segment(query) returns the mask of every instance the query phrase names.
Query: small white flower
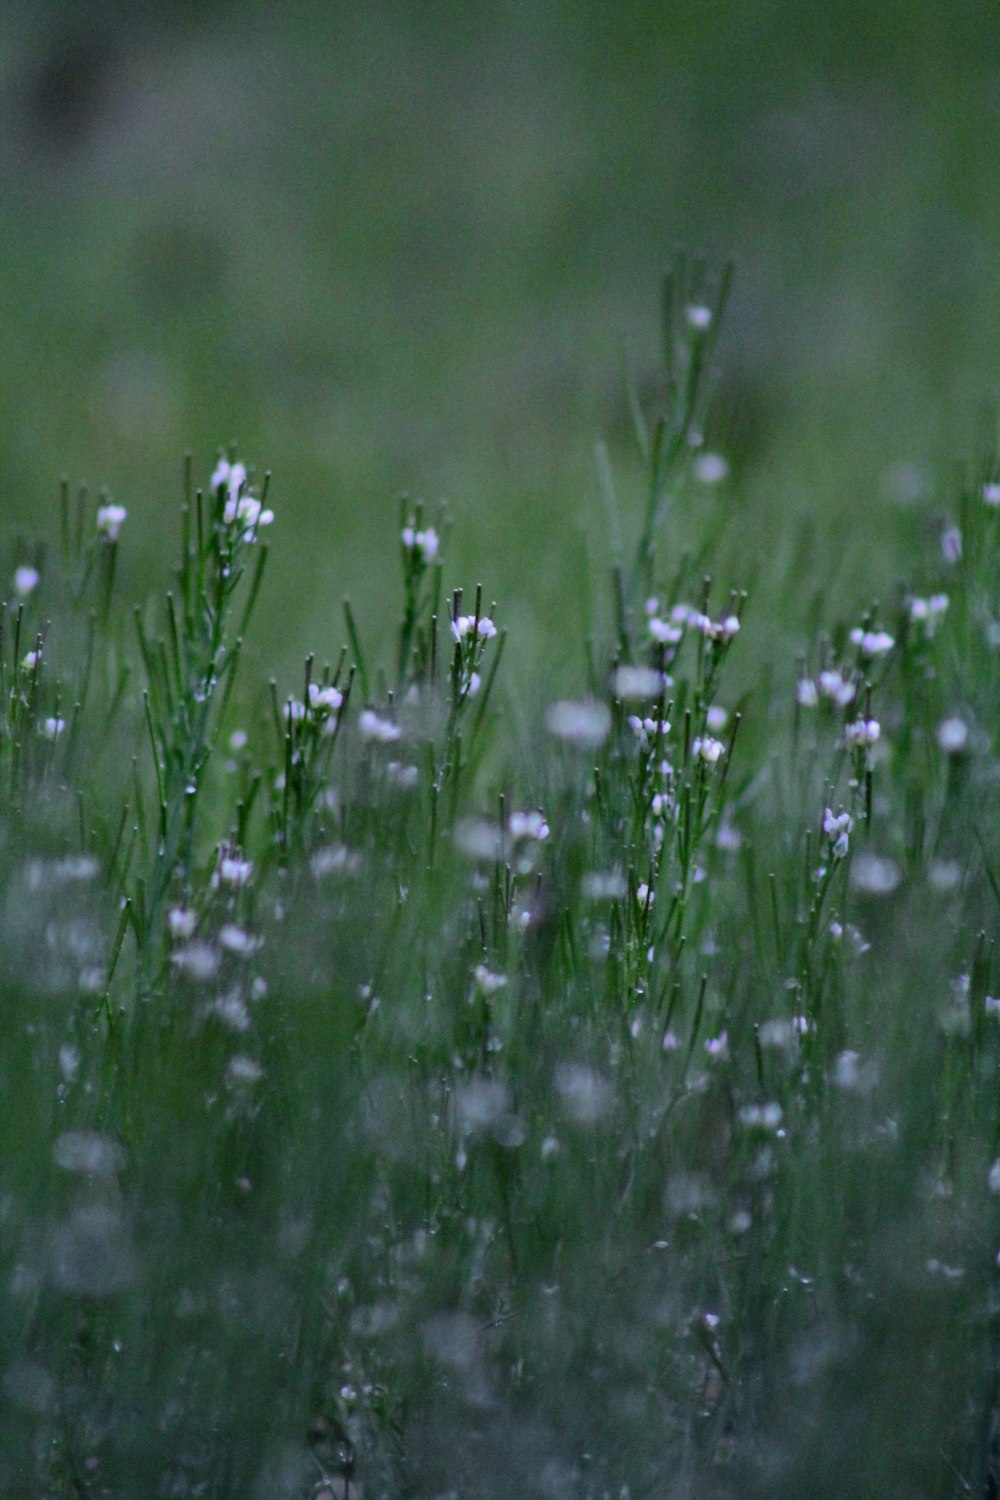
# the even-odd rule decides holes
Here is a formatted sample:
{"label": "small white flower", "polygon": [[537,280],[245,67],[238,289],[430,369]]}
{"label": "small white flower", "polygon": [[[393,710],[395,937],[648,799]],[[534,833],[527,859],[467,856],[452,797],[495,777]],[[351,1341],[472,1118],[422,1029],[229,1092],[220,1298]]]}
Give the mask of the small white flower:
{"label": "small white flower", "polygon": [[223,853],[220,858],[213,884],[221,884],[238,888],[246,886],[252,878],[253,872],[253,867],[251,862],[231,853]]}
{"label": "small white flower", "polygon": [[320,879],[333,874],[356,875],[362,867],[363,861],[361,853],[342,844],[322,847],[314,852],[310,860],[310,869],[315,878]]}
{"label": "small white flower", "polygon": [[984,484],[982,491],[982,498],[985,504],[992,507],[996,507],[1000,506],[1000,483],[992,481]]}
{"label": "small white flower", "polygon": [[713,638],[727,642],[731,640],[740,632],[741,622],[735,614],[730,614],[712,626],[711,631]]}
{"label": "small white flower", "polygon": [[546,713],[546,724],[551,734],[581,750],[592,750],[603,744],[611,728],[611,715],[606,705],[595,700],[573,701],[563,700],[550,705]]}
{"label": "small white flower", "polygon": [[683,628],[654,616],[647,621],[649,633],[653,640],[659,644],[668,645],[676,645],[683,637]]}
{"label": "small white flower", "polygon": [[654,904],[655,894],[647,883],[643,882],[638,885],[636,892],[636,898],[639,905],[644,908],[649,908]]}
{"label": "small white flower", "polygon": [[781,1124],[783,1117],[783,1110],[779,1103],[773,1101],[760,1105],[751,1105],[742,1107],[739,1112],[740,1123],[747,1129],[777,1130]]}
{"label": "small white flower", "polygon": [[815,707],[818,702],[818,691],[815,683],[810,677],[800,676],[797,681],[796,688],[796,700],[801,707]]}
{"label": "small white flower", "polygon": [[167,923],[171,936],[180,940],[189,940],[194,934],[197,927],[198,917],[196,912],[189,909],[176,907],[169,910],[167,916]]}
{"label": "small white flower", "polygon": [[967,724],[960,718],[956,716],[951,716],[944,719],[938,726],[936,734],[937,741],[941,749],[946,753],[952,755],[958,755],[965,751],[968,745],[969,731]]}
{"label": "small white flower", "polygon": [[710,485],[720,483],[727,478],[729,471],[729,466],[725,458],[715,452],[705,452],[696,458],[693,465],[693,472],[695,477],[699,482]]}
{"label": "small white flower", "polygon": [[477,620],[474,615],[457,616],[451,623],[451,630],[454,640],[458,643],[465,639],[471,632],[484,641],[496,637],[497,631],[492,619],[485,616]]}
{"label": "small white flower", "polygon": [[402,732],[399,726],[392,721],[382,717],[373,710],[367,708],[360,713],[358,721],[359,732],[366,741],[384,744],[392,743],[399,740]]}
{"label": "small white flower", "polygon": [[334,713],[343,705],[343,694],[336,688],[332,686],[323,687],[315,683],[310,683],[308,691],[309,707],[315,714],[323,716]]}
{"label": "small white flower", "polygon": [[549,837],[550,829],[542,813],[536,809],[532,811],[511,813],[508,822],[508,831],[512,839],[517,840],[525,839],[541,842]]}
{"label": "small white flower", "polygon": [[849,844],[849,835],[853,826],[853,820],[850,814],[844,810],[835,815],[831,808],[826,808],[823,817],[823,831],[832,844],[832,854],[835,859],[841,859],[847,855]]}
{"label": "small white flower", "polygon": [[231,1057],[227,1066],[225,1082],[228,1088],[246,1087],[260,1082],[265,1075],[263,1067],[254,1059],[245,1055],[238,1054]]}
{"label": "small white flower", "polygon": [[42,658],[42,649],[39,647],[25,654],[21,664],[23,669],[27,671],[34,671],[41,664]]}
{"label": "small white flower", "polygon": [[434,528],[416,529],[411,523],[403,528],[401,538],[404,546],[407,550],[419,553],[423,561],[428,564],[434,561],[438,554],[439,548],[439,538]]}
{"label": "small white flower", "polygon": [[950,564],[954,564],[961,560],[963,549],[962,534],[958,527],[952,525],[946,529],[941,538],[941,548],[944,561]]}
{"label": "small white flower", "polygon": [[938,625],[949,607],[949,598],[947,594],[939,593],[926,598],[914,597],[909,602],[909,617],[911,622],[921,626],[925,637],[932,638]]}
{"label": "small white flower", "polygon": [[630,715],[626,722],[636,736],[642,748],[646,749],[657,737],[664,737],[669,734],[671,726],[669,721],[655,719],[650,716],[642,717],[635,715]]}
{"label": "small white flower", "polygon": [[386,775],[391,784],[403,790],[408,790],[417,786],[419,781],[419,771],[417,765],[393,761],[389,761],[386,767]]}
{"label": "small white flower", "polygon": [[845,726],[844,733],[845,743],[850,747],[869,747],[878,742],[881,734],[881,727],[878,720],[860,718]]}
{"label": "small white flower", "polygon": [[217,951],[209,944],[196,941],[176,950],[171,959],[172,964],[182,973],[196,982],[206,982],[215,977],[219,968],[219,957]]}
{"label": "small white flower", "polygon": [[611,685],[613,694],[618,698],[624,701],[655,698],[667,687],[671,685],[671,679],[664,674],[647,667],[637,666],[620,666],[613,674]]}
{"label": "small white flower", "polygon": [[893,859],[881,857],[870,851],[863,851],[855,859],[851,869],[851,883],[853,887],[864,894],[875,895],[887,895],[895,891],[901,880],[899,867]]}
{"label": "small white flower", "polygon": [[228,486],[231,472],[231,467],[229,463],[224,457],[220,457],[210,480],[210,489],[214,493],[224,486]]}
{"label": "small white flower", "polygon": [[721,733],[726,727],[729,717],[728,711],[724,707],[717,705],[713,705],[708,708],[706,715],[706,727],[714,734]]}
{"label": "small white flower", "polygon": [[40,731],[43,737],[51,741],[58,739],[65,729],[66,725],[64,719],[60,717],[50,716],[43,721],[40,727]]}
{"label": "small white flower", "polygon": [[820,672],[817,681],[820,695],[834,702],[837,707],[847,707],[856,697],[856,683],[837,669],[828,669]]}
{"label": "small white flower", "polygon": [[274,515],[272,510],[263,508],[261,502],[251,496],[236,497],[232,493],[224,508],[223,517],[225,525],[231,525],[236,522],[240,522],[243,539],[253,542],[258,526],[267,526],[273,523]]}
{"label": "small white flower", "polygon": [[263,938],[252,935],[242,928],[235,924],[225,924],[219,931],[218,940],[221,947],[239,957],[247,958],[259,951],[263,944]]}
{"label": "small white flower", "polygon": [[865,657],[873,657],[884,654],[891,650],[895,644],[894,638],[885,631],[866,631],[859,626],[850,631],[850,641],[859,647],[861,655]]}
{"label": "small white flower", "polygon": [[127,517],[127,509],[119,504],[110,504],[99,507],[96,517],[97,531],[110,542],[116,541],[122,525]]}
{"label": "small white flower", "polygon": [[704,1050],[710,1059],[721,1061],[727,1059],[729,1050],[727,1033],[724,1029],[718,1036],[708,1039],[704,1044]]}
{"label": "small white flower", "polygon": [[506,976],[492,971],[486,964],[480,963],[475,969],[473,975],[476,985],[483,995],[489,997],[506,987],[508,981]]}
{"label": "small white flower", "polygon": [[14,576],[14,591],[21,598],[26,598],[34,591],[40,580],[40,575],[37,569],[28,565],[20,565],[16,570]]}
{"label": "small white flower", "polygon": [[689,304],[685,310],[685,316],[689,326],[696,331],[704,331],[710,326],[712,319],[712,312],[710,307],[702,304]]}
{"label": "small white flower", "polygon": [[725,752],[725,746],[723,742],[711,736],[706,735],[695,738],[692,744],[692,754],[710,765],[716,765],[721,759]]}

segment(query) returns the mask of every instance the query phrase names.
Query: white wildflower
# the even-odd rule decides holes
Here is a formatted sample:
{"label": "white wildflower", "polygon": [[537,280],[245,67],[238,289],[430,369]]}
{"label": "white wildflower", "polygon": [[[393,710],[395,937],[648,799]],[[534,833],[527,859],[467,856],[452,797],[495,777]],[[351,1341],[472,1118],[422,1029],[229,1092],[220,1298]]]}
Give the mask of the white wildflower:
{"label": "white wildflower", "polygon": [[727,478],[729,471],[729,464],[722,455],[712,452],[705,452],[696,458],[693,465],[694,476],[699,482],[711,485],[720,483]]}
{"label": "white wildflower", "polygon": [[310,868],[314,878],[321,879],[333,874],[356,875],[362,867],[363,861],[361,853],[342,844],[337,844],[323,847],[314,852],[310,860]]}
{"label": "white wildflower", "polygon": [[474,970],[473,976],[477,987],[483,995],[489,997],[506,987],[508,982],[507,976],[494,972],[485,963],[479,963]]}
{"label": "white wildflower", "polygon": [[117,541],[120,529],[127,517],[126,507],[116,504],[107,504],[98,508],[96,519],[96,526],[99,533],[109,542]]}
{"label": "white wildflower", "polygon": [[225,1083],[229,1088],[254,1085],[264,1078],[264,1068],[254,1059],[241,1053],[230,1058],[226,1071]]}
{"label": "white wildflower", "polygon": [[21,664],[23,669],[27,671],[35,671],[40,665],[42,661],[42,648],[40,646],[25,654]]}
{"label": "white wildflower", "polygon": [[823,830],[831,844],[833,857],[837,860],[846,856],[849,845],[849,835],[853,826],[853,820],[850,814],[843,810],[836,815],[829,807],[824,810],[823,821]]}
{"label": "white wildflower", "polygon": [[638,885],[636,892],[636,898],[639,906],[647,909],[654,904],[655,895],[648,883],[644,882]]}
{"label": "white wildflower", "polygon": [[721,759],[725,752],[725,746],[723,742],[711,736],[697,736],[692,743],[692,754],[710,765],[716,765]]}
{"label": "white wildflower", "polygon": [[893,859],[880,856],[870,851],[864,851],[856,856],[851,869],[851,885],[862,894],[877,895],[889,895],[900,885],[901,875],[899,868]]}
{"label": "white wildflower", "polygon": [[661,619],[657,615],[649,618],[647,624],[649,633],[653,640],[660,644],[671,646],[677,644],[682,639],[683,633],[682,627]]}
{"label": "white wildflower", "polygon": [[566,1113],[580,1125],[595,1125],[610,1108],[613,1102],[613,1090],[608,1081],[588,1065],[579,1063],[561,1062],[556,1067],[554,1073],[554,1085]]}
{"label": "white wildflower", "polygon": [[706,726],[711,733],[716,734],[721,733],[726,727],[729,717],[728,711],[724,707],[717,705],[713,705],[708,708],[706,715]]}
{"label": "white wildflower", "polygon": [[942,892],[953,890],[961,884],[962,876],[962,867],[956,860],[943,858],[930,859],[927,866],[926,877],[929,885],[934,891]]}
{"label": "white wildflower", "polygon": [[607,737],[611,726],[611,715],[606,705],[595,700],[572,701],[562,700],[550,705],[546,713],[546,722],[549,732],[559,739],[585,751],[594,749],[601,745]]}
{"label": "white wildflower", "polygon": [[926,638],[932,638],[938,625],[949,607],[949,598],[947,594],[939,593],[926,598],[918,597],[910,598],[908,610],[911,623],[920,626]]}
{"label": "white wildflower", "polygon": [[429,564],[436,559],[439,549],[439,538],[434,528],[415,529],[411,523],[402,529],[401,537],[404,547],[409,551],[418,553],[425,564]]}
{"label": "white wildflower", "polygon": [[549,837],[550,831],[549,826],[540,810],[511,813],[508,822],[508,831],[512,839],[518,840],[523,839],[538,841],[543,841]]}
{"label": "white wildflower", "polygon": [[409,790],[415,788],[419,781],[419,771],[417,765],[394,761],[389,761],[386,767],[386,775],[389,782],[394,786],[402,790]]}
{"label": "white wildflower", "polygon": [[207,943],[196,941],[176,950],[171,958],[171,962],[180,972],[196,982],[206,982],[215,977],[219,968],[219,957],[217,951]]}
{"label": "white wildflower", "polygon": [[704,1044],[704,1050],[709,1058],[718,1061],[723,1061],[729,1056],[728,1033],[724,1030],[715,1037],[708,1039]]}
{"label": "white wildflower", "polygon": [[399,726],[392,721],[382,717],[371,709],[364,709],[359,716],[358,727],[363,739],[367,741],[384,744],[392,743],[400,740],[402,731]]}
{"label": "white wildflower", "polygon": [[958,755],[965,751],[968,745],[969,731],[967,724],[960,718],[956,716],[951,716],[944,719],[938,726],[936,736],[938,744],[945,753],[952,755]]}
{"label": "white wildflower", "polygon": [[796,700],[801,707],[815,707],[818,702],[818,694],[815,682],[807,676],[800,676],[797,681],[796,688]]}
{"label": "white wildflower", "polygon": [[463,1131],[472,1134],[499,1124],[509,1112],[512,1102],[509,1087],[500,1080],[476,1075],[458,1090],[456,1101],[458,1118]]}
{"label": "white wildflower", "polygon": [[40,580],[40,575],[37,569],[28,565],[21,565],[16,568],[13,581],[15,593],[21,598],[26,598],[34,591]]}
{"label": "white wildflower", "polygon": [[253,956],[263,945],[263,938],[249,933],[244,929],[235,924],[225,924],[218,933],[218,942],[222,948],[238,957],[247,958]]}
{"label": "white wildflower", "polygon": [[783,1117],[783,1111],[781,1105],[776,1102],[768,1102],[760,1105],[751,1105],[742,1107],[739,1112],[740,1123],[747,1129],[777,1130],[781,1124]]}
{"label": "white wildflower", "polygon": [[845,743],[850,747],[870,747],[877,743],[881,734],[881,727],[878,720],[859,718],[845,726],[844,733]]}
{"label": "white wildflower", "polygon": [[491,618],[485,616],[477,619],[475,615],[457,616],[451,623],[451,631],[455,642],[462,642],[468,635],[473,634],[483,641],[491,639],[497,635],[497,629]]}
{"label": "white wildflower", "polygon": [[197,913],[189,908],[174,907],[167,912],[167,925],[171,936],[175,939],[185,941],[193,937],[197,927],[198,919]]}
{"label": "white wildflower", "polygon": [[837,707],[847,707],[856,697],[856,683],[837,669],[827,669],[820,672],[817,681],[820,695],[831,700]]}
{"label": "white wildflower", "polygon": [[985,483],[982,490],[982,498],[984,503],[989,506],[994,507],[1000,506],[1000,483],[994,481]]}
{"label": "white wildflower", "polygon": [[224,507],[223,518],[225,525],[231,525],[239,521],[243,538],[248,541],[254,541],[258,527],[273,524],[274,516],[272,509],[264,509],[260,501],[249,495],[235,497],[232,492]]}
{"label": "white wildflower", "polygon": [[662,738],[669,734],[671,727],[670,721],[656,719],[650,716],[642,717],[635,715],[629,715],[626,721],[644,750],[658,737]]}
{"label": "white wildflower", "polygon": [[850,633],[850,639],[853,644],[859,647],[861,655],[865,657],[872,657],[882,655],[891,650],[895,644],[894,638],[885,631],[869,631],[857,626]]}
{"label": "white wildflower", "polygon": [[308,690],[308,705],[310,710],[318,716],[323,716],[336,713],[343,704],[343,694],[336,688],[332,686],[323,686],[310,682]]}
{"label": "white wildflower", "polygon": [[963,549],[962,534],[958,527],[952,525],[946,529],[941,538],[941,545],[942,555],[946,563],[955,564],[961,560]]}
{"label": "white wildflower", "polygon": [[689,304],[685,310],[686,321],[691,328],[696,331],[703,331],[708,329],[712,320],[712,311],[709,306],[702,304]]}
{"label": "white wildflower", "polygon": [[44,719],[40,726],[40,732],[44,738],[53,741],[59,738],[65,730],[66,724],[62,717],[50,716]]}
{"label": "white wildflower", "polygon": [[672,680],[664,674],[653,669],[640,666],[621,666],[613,673],[611,687],[614,696],[624,701],[655,698],[659,696],[663,690],[671,685]]}
{"label": "white wildflower", "polygon": [[232,853],[223,852],[220,856],[216,872],[212,882],[214,888],[220,884],[238,888],[246,886],[251,880],[253,873],[253,867],[251,862]]}
{"label": "white wildflower", "polygon": [[463,818],[457,823],[453,835],[456,845],[462,853],[471,859],[479,861],[494,862],[502,857],[504,850],[503,830],[497,825],[485,819]]}
{"label": "white wildflower", "polygon": [[586,899],[593,901],[620,899],[626,893],[626,883],[620,869],[607,872],[590,872],[584,876],[581,885],[582,893]]}

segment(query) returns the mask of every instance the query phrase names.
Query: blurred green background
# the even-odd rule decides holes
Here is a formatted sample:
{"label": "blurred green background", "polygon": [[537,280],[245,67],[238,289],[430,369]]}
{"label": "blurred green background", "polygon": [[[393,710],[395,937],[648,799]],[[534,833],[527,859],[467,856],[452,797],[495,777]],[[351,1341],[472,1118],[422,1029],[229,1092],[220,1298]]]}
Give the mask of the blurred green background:
{"label": "blurred green background", "polygon": [[583,565],[599,508],[592,444],[599,431],[624,452],[628,425],[623,360],[644,384],[655,365],[658,279],[676,246],[738,261],[712,443],[731,461],[729,480],[684,502],[724,514],[737,583],[751,581],[763,559],[770,620],[808,524],[817,572],[834,571],[849,597],[885,586],[935,475],[970,441],[977,407],[994,390],[1000,330],[1000,14],[994,0],[710,0],[608,4],[593,0],[377,0],[373,3],[7,3],[0,10],[0,283],[3,299],[0,501],[8,525],[46,529],[60,473],[108,487],[130,509],[125,585],[137,594],[166,573],[162,534],[177,500],[184,447],[207,479],[217,445],[236,437],[246,458],[274,468],[274,557],[256,647],[269,668],[290,672],[308,647],[332,655],[342,641],[340,598],[349,590],[364,624],[378,632],[395,617],[395,543],[400,491],[449,505],[457,522],[446,582],[485,582],[525,654],[577,660]]}

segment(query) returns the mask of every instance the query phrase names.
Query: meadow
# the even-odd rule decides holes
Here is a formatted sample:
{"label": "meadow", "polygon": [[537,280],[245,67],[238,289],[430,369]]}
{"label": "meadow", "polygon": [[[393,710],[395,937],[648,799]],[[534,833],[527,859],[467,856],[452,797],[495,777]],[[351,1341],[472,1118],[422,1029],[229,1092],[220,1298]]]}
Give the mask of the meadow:
{"label": "meadow", "polygon": [[170,549],[150,599],[128,596],[129,507],[65,483],[47,529],[6,543],[0,665],[0,971],[5,1017],[0,1063],[0,1490],[13,1497],[435,1497],[956,1496],[992,1494],[997,1419],[1000,991],[997,969],[1000,460],[988,418],[975,448],[915,509],[889,585],[830,610],[830,559],[807,530],[744,578],[726,460],[707,443],[730,275],[679,256],[664,283],[656,380],[625,386],[633,459],[598,445],[601,512],[576,613],[554,601],[546,622],[554,650],[508,651],[504,605],[453,568],[450,515],[405,499],[384,543],[399,580],[376,603],[398,626],[371,645],[348,604],[337,650],[307,654],[297,675],[269,681],[242,658],[274,549],[297,557],[309,539],[288,532],[266,471],[232,448],[185,459]]}

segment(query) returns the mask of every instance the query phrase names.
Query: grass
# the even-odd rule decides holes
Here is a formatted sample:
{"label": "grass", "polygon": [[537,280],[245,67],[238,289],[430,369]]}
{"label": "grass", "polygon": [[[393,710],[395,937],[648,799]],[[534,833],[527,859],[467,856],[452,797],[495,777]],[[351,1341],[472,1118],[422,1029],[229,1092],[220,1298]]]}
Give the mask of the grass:
{"label": "grass", "polygon": [[824,552],[760,579],[804,625],[799,659],[717,561],[737,550],[690,494],[706,487],[704,443],[728,280],[680,259],[666,281],[657,395],[630,397],[640,489],[598,454],[607,526],[574,688],[555,697],[541,654],[528,681],[505,681],[503,608],[450,574],[448,517],[404,505],[396,540],[402,579],[397,649],[377,660],[348,609],[343,651],[328,663],[310,655],[296,683],[251,683],[241,650],[283,516],[231,452],[202,481],[188,462],[170,587],[134,610],[118,594],[130,518],[65,489],[56,534],[11,554],[0,650],[0,971],[5,1012],[0,1125],[0,1488],[11,1497],[610,1496],[987,1493],[996,1409],[1000,1007],[996,992],[999,458],[988,436],[949,492],[926,500],[924,548],[898,560],[910,578],[841,621],[823,618]]}

